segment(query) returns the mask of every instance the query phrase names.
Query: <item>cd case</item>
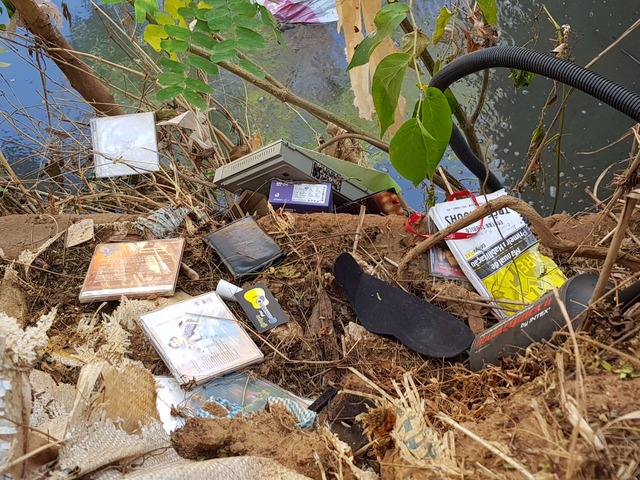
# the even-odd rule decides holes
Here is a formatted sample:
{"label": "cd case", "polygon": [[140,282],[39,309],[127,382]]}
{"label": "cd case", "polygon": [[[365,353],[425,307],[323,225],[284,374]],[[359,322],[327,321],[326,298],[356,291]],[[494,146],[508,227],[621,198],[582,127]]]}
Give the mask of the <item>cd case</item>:
{"label": "cd case", "polygon": [[197,384],[263,360],[263,354],[255,344],[219,296],[214,291],[141,316],[139,324],[177,381],[182,384],[193,382]]}
{"label": "cd case", "polygon": [[312,403],[312,399],[304,399],[266,380],[259,378],[254,378],[248,373],[233,373],[220,378],[214,379],[196,387],[192,390],[184,391],[173,377],[156,377],[158,393],[157,400],[157,406],[164,427],[169,432],[183,426],[187,418],[196,416],[197,411],[212,398],[224,399],[233,404],[241,406],[243,413],[253,413],[262,410],[265,406],[269,397],[273,397],[293,400],[305,409]]}
{"label": "cd case", "polygon": [[170,296],[174,294],[184,248],[184,238],[136,242],[108,243],[96,245],[79,297],[81,303],[100,301],[118,300],[123,296],[130,298],[143,298],[155,295]]}
{"label": "cd case", "polygon": [[205,241],[217,254],[232,274],[235,280],[253,273],[257,273],[267,266],[277,262],[284,258],[285,254],[270,236],[266,234],[253,218],[247,216],[226,225],[218,229],[205,237]]}

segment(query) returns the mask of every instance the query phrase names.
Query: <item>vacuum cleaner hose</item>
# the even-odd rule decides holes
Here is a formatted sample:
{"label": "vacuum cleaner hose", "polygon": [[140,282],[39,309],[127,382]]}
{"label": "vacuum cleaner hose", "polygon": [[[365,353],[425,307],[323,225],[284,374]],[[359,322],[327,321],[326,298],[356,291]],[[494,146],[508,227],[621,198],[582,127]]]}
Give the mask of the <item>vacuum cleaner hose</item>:
{"label": "vacuum cleaner hose", "polygon": [[[630,117],[636,122],[640,122],[640,95],[596,73],[578,65],[533,50],[511,46],[498,46],[477,51],[460,57],[441,69],[431,80],[430,86],[444,91],[456,81],[468,75],[488,68],[503,67],[523,70],[552,79],[584,92]],[[503,187],[500,181],[471,150],[461,132],[454,126],[450,142],[451,148],[465,166],[491,191],[495,191]]]}

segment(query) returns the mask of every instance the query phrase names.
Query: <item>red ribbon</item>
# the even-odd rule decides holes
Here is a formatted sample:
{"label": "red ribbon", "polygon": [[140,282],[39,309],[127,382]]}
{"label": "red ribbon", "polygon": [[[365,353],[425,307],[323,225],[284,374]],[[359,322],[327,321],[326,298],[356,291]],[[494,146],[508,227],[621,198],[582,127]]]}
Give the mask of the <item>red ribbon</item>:
{"label": "red ribbon", "polygon": [[[416,231],[412,226],[412,225],[421,221],[426,215],[417,212],[410,215],[405,225],[405,230],[414,235],[424,238],[431,238],[436,234],[423,234]],[[444,240],[452,240],[467,239],[472,237],[479,233],[483,226],[484,217],[480,219],[479,227],[477,231],[473,233],[459,232],[455,232],[445,237]],[[475,195],[471,191],[463,190],[452,194],[446,199],[449,201],[456,198],[469,196],[477,207],[480,206]]]}

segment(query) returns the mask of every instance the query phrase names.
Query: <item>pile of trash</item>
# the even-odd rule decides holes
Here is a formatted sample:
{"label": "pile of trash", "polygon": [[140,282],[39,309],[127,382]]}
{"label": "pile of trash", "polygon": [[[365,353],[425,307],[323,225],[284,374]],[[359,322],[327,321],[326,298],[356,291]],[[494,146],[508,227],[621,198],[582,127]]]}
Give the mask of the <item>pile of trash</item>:
{"label": "pile of trash", "polygon": [[640,471],[638,422],[639,330],[638,227],[637,190],[627,194],[616,222],[606,214],[540,219],[503,191],[490,194],[456,193],[424,215],[408,211],[399,187],[387,174],[279,141],[217,169],[213,182],[234,196],[235,204],[215,214],[187,205],[171,205],[144,215],[32,215],[0,217],[0,229],[13,233],[0,240],[0,313],[2,441],[2,472],[12,478],[360,478],[512,478],[514,471],[526,478],[634,478]]}

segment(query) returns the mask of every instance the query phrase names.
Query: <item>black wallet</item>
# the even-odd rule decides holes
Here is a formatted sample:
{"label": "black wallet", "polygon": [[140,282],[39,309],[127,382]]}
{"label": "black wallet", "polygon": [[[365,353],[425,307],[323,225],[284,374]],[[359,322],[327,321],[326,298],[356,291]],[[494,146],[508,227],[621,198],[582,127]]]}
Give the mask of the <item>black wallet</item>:
{"label": "black wallet", "polygon": [[269,265],[276,263],[284,258],[285,254],[268,234],[264,232],[252,217],[247,216],[219,228],[206,236],[205,241],[217,254],[232,274],[235,279],[259,272]]}

